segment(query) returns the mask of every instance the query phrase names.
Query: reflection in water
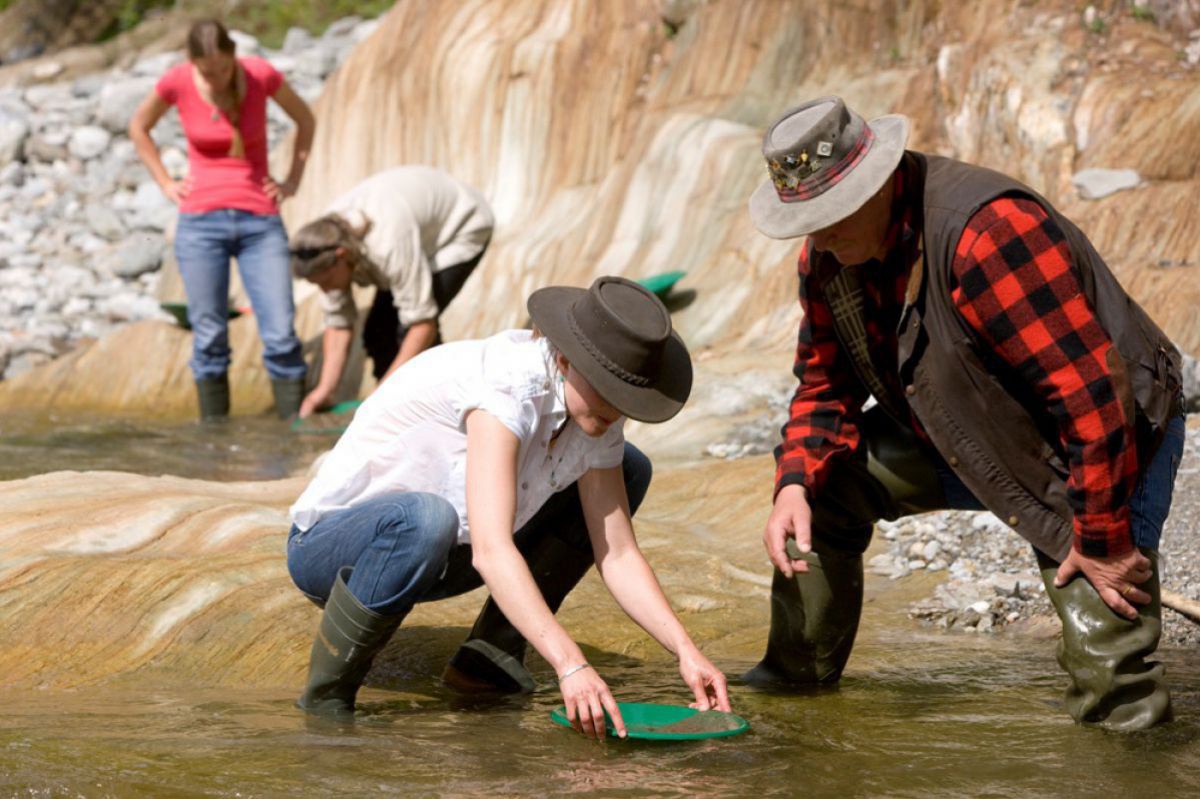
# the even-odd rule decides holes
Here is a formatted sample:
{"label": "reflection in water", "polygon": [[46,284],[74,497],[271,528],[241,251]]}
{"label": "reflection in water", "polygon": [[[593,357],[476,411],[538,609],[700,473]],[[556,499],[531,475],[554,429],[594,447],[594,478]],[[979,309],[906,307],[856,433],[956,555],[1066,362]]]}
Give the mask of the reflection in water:
{"label": "reflection in water", "polygon": [[[1181,721],[1141,734],[1122,736],[1078,728],[1061,712],[1061,680],[1046,652],[1029,656],[1027,642],[1005,638],[982,640],[950,635],[915,643],[879,639],[866,641],[841,689],[778,696],[735,686],[734,709],[752,722],[752,731],[737,738],[696,742],[590,742],[551,722],[548,714],[561,700],[549,684],[531,697],[461,700],[428,677],[364,690],[362,720],[351,726],[308,719],[292,707],[293,693],[124,689],[0,696],[6,709],[0,727],[0,792],[99,796],[254,795],[554,796],[559,795],[731,797],[789,795],[824,796],[1194,796],[1200,788],[1200,704],[1194,690],[1177,693]],[[597,652],[599,665],[623,700],[680,702],[677,676],[668,662],[645,663]],[[1182,650],[1164,653],[1177,687],[1200,684],[1200,667]],[[750,667],[749,661],[722,663],[731,674]]]}
{"label": "reflection in water", "polygon": [[87,418],[76,414],[57,414],[42,415],[6,413],[0,421],[0,480],[10,480],[53,471],[117,470],[149,475],[165,474],[207,480],[232,481],[281,479],[305,468],[316,455],[332,447],[337,438],[332,435],[301,435],[291,431],[289,424],[267,415],[235,417],[223,422],[202,424],[195,421],[165,421],[108,417]]}

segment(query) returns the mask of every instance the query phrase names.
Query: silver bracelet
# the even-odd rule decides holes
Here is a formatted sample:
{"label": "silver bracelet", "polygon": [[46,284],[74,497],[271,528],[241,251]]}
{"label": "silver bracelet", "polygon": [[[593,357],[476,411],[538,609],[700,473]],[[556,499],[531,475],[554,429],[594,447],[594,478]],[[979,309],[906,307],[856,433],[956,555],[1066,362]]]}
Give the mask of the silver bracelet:
{"label": "silver bracelet", "polygon": [[564,680],[576,673],[584,669],[591,668],[590,664],[585,662],[585,663],[574,666],[565,671],[562,675],[557,678],[557,682],[560,686]]}

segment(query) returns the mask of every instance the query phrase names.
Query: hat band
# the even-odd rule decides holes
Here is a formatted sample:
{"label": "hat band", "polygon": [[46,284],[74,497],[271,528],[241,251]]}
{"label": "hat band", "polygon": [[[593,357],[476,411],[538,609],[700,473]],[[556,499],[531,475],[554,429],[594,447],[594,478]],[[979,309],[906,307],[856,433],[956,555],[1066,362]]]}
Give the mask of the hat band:
{"label": "hat band", "polygon": [[[780,201],[789,203],[807,200],[824,193],[845,178],[868,152],[875,137],[869,126],[864,124],[858,138],[848,152],[835,164],[821,169],[817,159],[809,160],[807,151],[802,152],[803,163],[793,169],[786,170],[776,162],[768,161],[768,167]],[[808,177],[798,177],[802,172],[809,172]]]}
{"label": "hat band", "polygon": [[596,347],[594,343],[585,335],[579,327],[573,314],[568,316],[571,330],[577,340],[600,365],[623,381],[642,388],[649,384],[649,379],[643,376],[632,373],[610,359]]}

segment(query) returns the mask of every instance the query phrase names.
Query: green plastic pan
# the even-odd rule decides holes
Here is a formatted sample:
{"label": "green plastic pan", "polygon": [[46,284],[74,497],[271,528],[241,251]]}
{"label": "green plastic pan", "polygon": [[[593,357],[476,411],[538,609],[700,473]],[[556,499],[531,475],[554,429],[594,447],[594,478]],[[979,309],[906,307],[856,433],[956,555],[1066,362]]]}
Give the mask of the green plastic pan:
{"label": "green plastic pan", "polygon": [[345,431],[349,425],[349,419],[337,418],[336,417],[352,416],[358,407],[362,404],[362,400],[351,400],[338,403],[325,411],[303,419],[297,418],[291,424],[292,431],[303,434],[332,435],[339,435]]}
{"label": "green plastic pan", "polygon": [[642,278],[635,281],[661,298],[665,298],[669,294],[673,287],[680,279],[686,275],[686,271],[672,271]]}
{"label": "green plastic pan", "polygon": [[[736,715],[719,711],[701,711],[685,706],[645,703],[617,703],[625,723],[628,737],[632,739],[663,740],[696,740],[734,736],[747,731],[750,726],[746,720]],[[552,721],[570,728],[564,705],[551,712]],[[606,726],[608,735],[616,737],[615,729],[606,712]]]}
{"label": "green plastic pan", "polygon": [[[187,303],[164,302],[159,305],[163,310],[172,315],[179,326],[187,331],[191,329],[187,313]],[[246,311],[231,307],[228,310],[228,319],[236,319]]]}

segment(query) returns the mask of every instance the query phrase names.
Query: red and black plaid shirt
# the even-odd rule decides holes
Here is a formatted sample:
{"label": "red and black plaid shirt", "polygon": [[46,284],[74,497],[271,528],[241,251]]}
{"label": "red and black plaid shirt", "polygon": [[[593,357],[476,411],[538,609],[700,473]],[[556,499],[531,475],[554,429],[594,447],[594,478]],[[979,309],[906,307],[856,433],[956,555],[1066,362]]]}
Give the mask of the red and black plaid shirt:
{"label": "red and black plaid shirt", "polygon": [[[1068,496],[1074,511],[1075,548],[1090,556],[1121,555],[1132,547],[1128,504],[1137,478],[1138,460],[1132,421],[1126,417],[1115,390],[1106,358],[1112,344],[1083,295],[1061,230],[1038,203],[1025,198],[1000,198],[983,207],[969,220],[952,262],[954,304],[985,346],[1032,388],[1058,422],[1061,444],[1069,459]],[[802,484],[813,494],[820,491],[830,460],[856,451],[861,439],[855,421],[867,396],[834,332],[832,313],[816,281],[810,281],[811,242],[799,257],[801,321],[794,372],[799,380],[777,457],[776,491],[788,484]],[[869,264],[864,303],[869,352],[888,390],[903,403],[897,365],[897,329],[909,271],[917,255],[911,203],[903,200],[908,177],[903,168],[898,170],[885,262]],[[914,416],[913,429],[925,436]]]}

